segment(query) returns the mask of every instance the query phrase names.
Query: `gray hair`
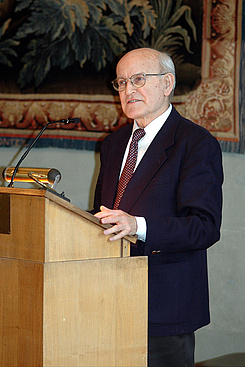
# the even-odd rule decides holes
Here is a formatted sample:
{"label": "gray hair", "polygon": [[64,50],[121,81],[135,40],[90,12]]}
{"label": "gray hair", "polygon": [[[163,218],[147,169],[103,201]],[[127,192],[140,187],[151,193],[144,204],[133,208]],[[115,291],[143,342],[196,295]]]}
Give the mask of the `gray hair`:
{"label": "gray hair", "polygon": [[160,65],[162,68],[164,73],[171,73],[174,77],[174,82],[173,89],[171,93],[171,96],[173,96],[175,87],[176,85],[176,80],[175,67],[172,58],[165,52],[159,52],[159,61]]}

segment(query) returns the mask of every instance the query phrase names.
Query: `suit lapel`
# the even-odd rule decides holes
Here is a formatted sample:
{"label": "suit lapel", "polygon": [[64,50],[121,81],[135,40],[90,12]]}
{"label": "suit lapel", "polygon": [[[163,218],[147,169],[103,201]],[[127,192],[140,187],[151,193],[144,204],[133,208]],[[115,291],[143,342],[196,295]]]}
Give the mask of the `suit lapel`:
{"label": "suit lapel", "polygon": [[173,108],[172,112],[150,145],[137,168],[128,185],[124,193],[124,195],[120,203],[119,208],[127,212],[131,211],[130,210],[152,178],[157,172],[167,159],[166,149],[174,144],[174,138],[179,119],[178,120],[179,113]]}

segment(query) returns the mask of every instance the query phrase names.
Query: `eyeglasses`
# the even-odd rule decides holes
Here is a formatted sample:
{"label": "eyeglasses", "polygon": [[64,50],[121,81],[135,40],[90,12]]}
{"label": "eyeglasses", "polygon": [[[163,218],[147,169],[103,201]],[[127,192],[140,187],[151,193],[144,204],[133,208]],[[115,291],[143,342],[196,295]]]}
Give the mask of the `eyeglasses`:
{"label": "eyeglasses", "polygon": [[147,76],[161,76],[166,74],[167,73],[149,74],[141,73],[139,74],[135,74],[133,75],[129,78],[116,78],[116,79],[112,81],[113,86],[115,90],[120,92],[125,90],[128,80],[130,80],[130,81],[134,87],[139,88],[143,87],[145,85]]}

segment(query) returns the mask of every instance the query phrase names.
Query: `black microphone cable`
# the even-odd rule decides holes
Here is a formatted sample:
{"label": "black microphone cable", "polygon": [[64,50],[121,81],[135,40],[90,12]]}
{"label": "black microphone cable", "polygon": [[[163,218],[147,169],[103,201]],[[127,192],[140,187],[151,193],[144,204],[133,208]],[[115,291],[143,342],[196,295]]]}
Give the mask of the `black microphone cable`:
{"label": "black microphone cable", "polygon": [[63,123],[67,124],[72,123],[77,124],[81,121],[80,120],[79,118],[67,118],[69,119],[64,119],[56,121],[51,121],[46,124],[36,137],[28,148],[21,157],[20,159],[16,165],[14,170],[12,176],[11,180],[8,186],[9,187],[13,187],[13,184],[16,173],[19,167],[22,162],[26,157],[30,151],[36,143],[45,130],[50,124],[59,123]]}

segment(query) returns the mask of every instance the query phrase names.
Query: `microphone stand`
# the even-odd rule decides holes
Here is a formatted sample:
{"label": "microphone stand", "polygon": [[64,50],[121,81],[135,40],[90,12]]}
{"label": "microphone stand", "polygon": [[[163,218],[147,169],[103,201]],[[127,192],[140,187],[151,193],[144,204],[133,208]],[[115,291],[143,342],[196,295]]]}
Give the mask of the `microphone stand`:
{"label": "microphone stand", "polygon": [[[64,119],[56,121],[51,121],[46,124],[39,133],[28,148],[22,156],[16,165],[9,184],[8,187],[13,187],[13,184],[15,176],[19,167],[22,162],[26,157],[30,151],[36,143],[45,130],[50,124],[57,123],[66,123],[64,124],[74,123],[76,124],[80,122],[80,119],[78,118],[72,118],[70,119]],[[57,195],[62,197],[69,201],[71,201],[69,199],[65,198],[64,193],[60,194],[56,193]],[[46,188],[48,191],[55,192],[55,190],[51,190],[48,188]]]}

